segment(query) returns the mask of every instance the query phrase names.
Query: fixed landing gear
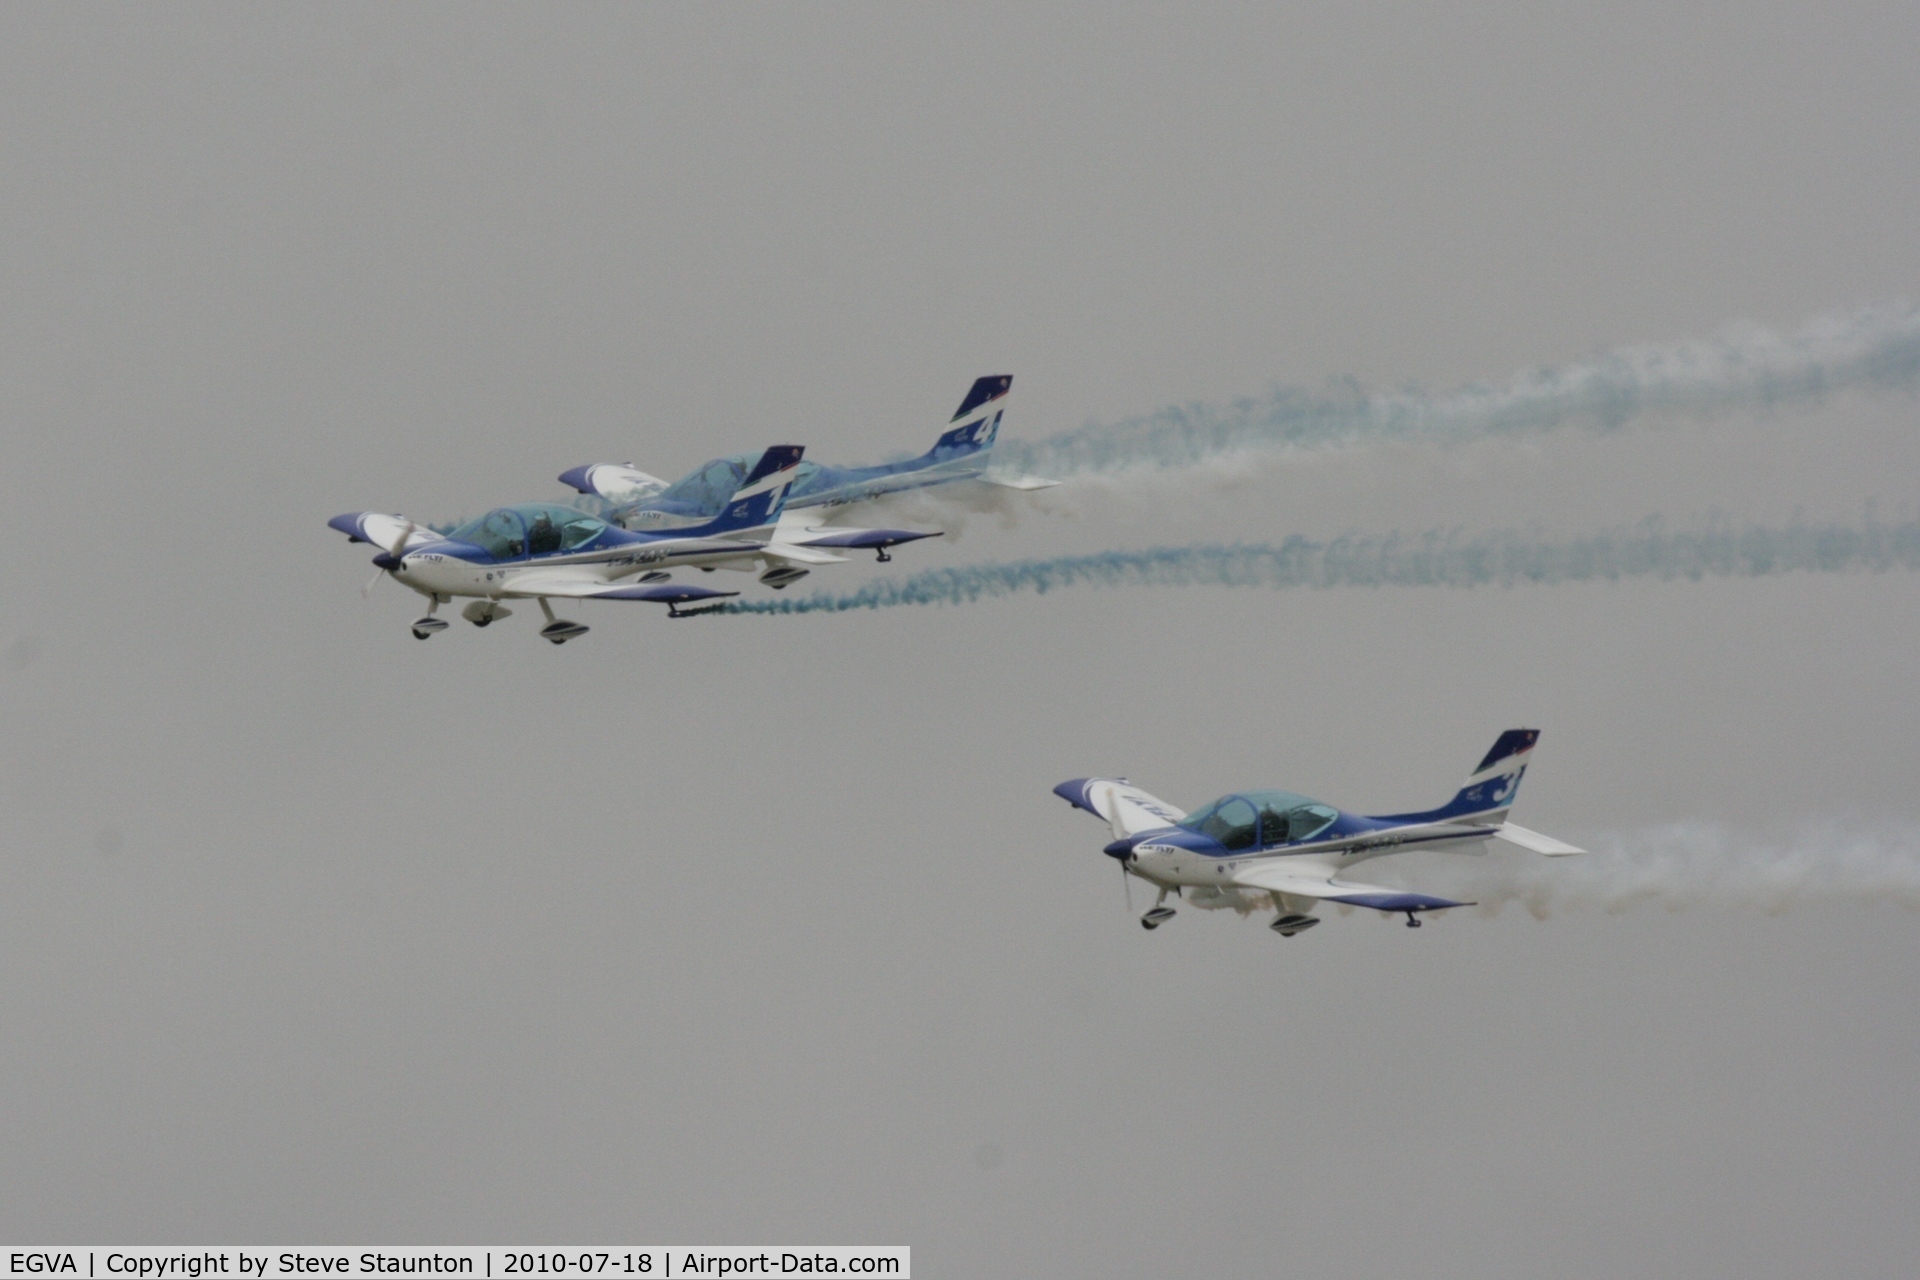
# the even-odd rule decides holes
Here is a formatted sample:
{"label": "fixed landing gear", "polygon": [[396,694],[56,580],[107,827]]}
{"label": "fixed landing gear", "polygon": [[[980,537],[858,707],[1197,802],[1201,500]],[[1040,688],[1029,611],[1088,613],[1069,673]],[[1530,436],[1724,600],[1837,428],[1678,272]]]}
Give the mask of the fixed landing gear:
{"label": "fixed landing gear", "polygon": [[556,617],[546,597],[539,597],[539,604],[547,620],[546,625],[541,628],[540,635],[554,644],[559,645],[588,632],[589,628],[576,622]]}
{"label": "fixed landing gear", "polygon": [[1141,918],[1142,928],[1152,931],[1176,915],[1176,910],[1164,905],[1169,890],[1162,887],[1156,900],[1154,907],[1148,910]]}
{"label": "fixed landing gear", "polygon": [[497,601],[485,600],[476,600],[465,607],[461,615],[474,626],[483,628],[498,620],[512,616],[512,611]]}
{"label": "fixed landing gear", "polygon": [[1411,928],[1418,928],[1422,927],[1422,922],[1414,912],[1408,910],[1407,917],[1406,927]]}
{"label": "fixed landing gear", "polygon": [[891,562],[893,558],[888,552],[886,548],[883,546],[876,549],[876,558],[878,562],[884,563]]}
{"label": "fixed landing gear", "polygon": [[782,589],[808,575],[811,570],[790,566],[771,568],[758,578],[761,583],[777,590]]}
{"label": "fixed landing gear", "polygon": [[418,640],[425,640],[435,633],[446,630],[449,624],[444,620],[434,616],[441,601],[436,595],[432,600],[427,614],[415,620],[411,625],[411,634]]}
{"label": "fixed landing gear", "polygon": [[1284,937],[1290,937],[1313,927],[1321,922],[1316,917],[1300,914],[1284,914],[1275,919],[1268,927]]}

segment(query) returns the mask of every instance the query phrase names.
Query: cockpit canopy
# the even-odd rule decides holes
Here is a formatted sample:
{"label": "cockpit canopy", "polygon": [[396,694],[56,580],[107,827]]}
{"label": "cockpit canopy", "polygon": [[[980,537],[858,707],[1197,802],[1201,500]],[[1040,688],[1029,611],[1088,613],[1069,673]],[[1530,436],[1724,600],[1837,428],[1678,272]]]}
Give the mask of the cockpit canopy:
{"label": "cockpit canopy", "polygon": [[[731,455],[710,461],[642,503],[644,507],[668,511],[678,515],[715,517],[722,511],[762,456],[761,451]],[[821,469],[817,463],[802,461],[798,465],[789,499],[804,492],[807,484]]]}
{"label": "cockpit canopy", "polygon": [[1293,793],[1269,790],[1240,793],[1224,797],[1183,818],[1177,826],[1214,838],[1228,851],[1306,841],[1323,831],[1339,817],[1339,810]]}
{"label": "cockpit canopy", "polygon": [[531,503],[499,508],[453,530],[447,537],[478,547],[497,561],[570,552],[588,547],[611,528],[605,522],[577,510],[557,504]]}

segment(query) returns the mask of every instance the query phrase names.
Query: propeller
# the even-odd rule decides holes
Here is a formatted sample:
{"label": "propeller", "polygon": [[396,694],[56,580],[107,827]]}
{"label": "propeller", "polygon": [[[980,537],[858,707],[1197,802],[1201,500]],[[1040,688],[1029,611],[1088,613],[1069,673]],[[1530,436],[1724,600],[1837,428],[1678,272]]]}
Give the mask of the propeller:
{"label": "propeller", "polygon": [[[1105,814],[1116,843],[1127,838],[1129,833],[1121,819],[1121,814],[1118,806],[1109,795],[1107,810]],[[1123,879],[1123,891],[1125,895],[1127,911],[1131,915],[1133,910],[1131,895],[1131,876],[1127,869],[1131,854],[1117,856]]]}
{"label": "propeller", "polygon": [[401,533],[389,549],[373,557],[372,563],[377,566],[377,571],[373,578],[369,580],[362,590],[363,599],[368,597],[384,576],[400,566],[402,554],[416,527],[414,521],[408,520]]}

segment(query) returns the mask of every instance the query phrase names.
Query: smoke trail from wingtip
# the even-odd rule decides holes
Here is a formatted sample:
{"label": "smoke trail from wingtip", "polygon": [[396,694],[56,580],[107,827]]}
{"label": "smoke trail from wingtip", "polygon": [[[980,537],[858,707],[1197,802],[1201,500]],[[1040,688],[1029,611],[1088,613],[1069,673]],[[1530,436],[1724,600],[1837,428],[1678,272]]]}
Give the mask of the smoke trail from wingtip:
{"label": "smoke trail from wingtip", "polygon": [[1518,903],[1543,920],[1556,911],[1593,910],[1620,912],[1642,905],[1674,910],[1697,906],[1754,909],[1776,915],[1797,904],[1887,902],[1920,911],[1920,833],[1912,830],[1805,829],[1783,841],[1751,840],[1718,823],[1681,823],[1592,840],[1594,852],[1563,858],[1497,854],[1454,860],[1444,869],[1430,863],[1428,881],[1445,881],[1447,891],[1477,902],[1484,913],[1495,914],[1507,903]]}
{"label": "smoke trail from wingtip", "polygon": [[731,602],[702,612],[769,615],[841,612],[912,605],[963,604],[1027,592],[1039,594],[1077,586],[1205,585],[1270,588],[1366,586],[1474,586],[1653,578],[1755,577],[1797,572],[1920,570],[1920,520],[1886,524],[1870,519],[1859,525],[1709,526],[1672,533],[1655,517],[1633,527],[1568,539],[1512,530],[1470,536],[1454,531],[1344,536],[1323,542],[1296,535],[1280,543],[1165,547],[945,568],[871,581],[853,591],[796,598]]}
{"label": "smoke trail from wingtip", "polygon": [[1186,468],[1236,453],[1364,442],[1405,441],[1459,442],[1482,437],[1532,435],[1579,425],[1604,432],[1653,415],[1709,416],[1737,410],[1756,411],[1813,403],[1832,393],[1857,388],[1910,390],[1920,385],[1920,307],[1887,305],[1821,317],[1791,335],[1753,329],[1712,340],[1621,349],[1565,367],[1522,374],[1503,385],[1470,385],[1448,393],[1367,394],[1355,383],[1336,383],[1323,392],[1284,387],[1227,404],[1177,406],[1110,424],[1092,424],[1035,441],[1003,440],[996,448],[996,465],[1059,479],[1139,468]]}

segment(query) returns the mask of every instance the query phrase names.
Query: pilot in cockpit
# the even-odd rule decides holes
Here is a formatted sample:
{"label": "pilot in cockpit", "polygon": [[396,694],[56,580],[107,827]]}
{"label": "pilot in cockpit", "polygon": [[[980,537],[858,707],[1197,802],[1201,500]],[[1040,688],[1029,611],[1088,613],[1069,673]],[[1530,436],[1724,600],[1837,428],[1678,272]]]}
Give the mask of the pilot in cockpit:
{"label": "pilot in cockpit", "polygon": [[548,513],[543,511],[539,513],[529,525],[528,534],[528,545],[530,554],[539,555],[559,551],[561,544],[561,535],[559,530],[553,523]]}

